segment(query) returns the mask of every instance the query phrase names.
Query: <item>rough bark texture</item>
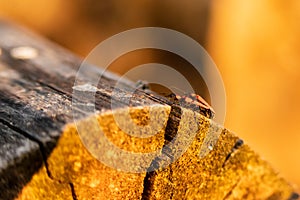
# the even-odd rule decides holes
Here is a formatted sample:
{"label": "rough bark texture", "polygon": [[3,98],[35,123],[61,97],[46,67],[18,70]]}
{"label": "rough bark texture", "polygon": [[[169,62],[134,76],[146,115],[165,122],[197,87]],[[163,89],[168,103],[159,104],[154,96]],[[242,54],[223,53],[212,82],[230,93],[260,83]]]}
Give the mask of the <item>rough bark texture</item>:
{"label": "rough bark texture", "polygon": [[[104,74],[96,87],[95,102],[96,115],[88,115],[77,106],[73,116],[72,96],[76,74],[81,63],[80,59],[63,49],[33,34],[4,22],[0,22],[0,169],[0,199],[151,199],[297,199],[298,196],[288,182],[279,176],[275,171],[236,136],[206,117],[204,112],[197,113],[174,104],[165,98],[140,90],[130,93],[135,87],[134,82],[122,81],[122,89],[118,89],[119,97],[111,95],[118,77],[108,72]],[[110,155],[114,163],[107,164],[121,167],[113,168],[95,158],[112,150],[107,146],[96,146],[103,143],[101,138],[90,137],[86,138],[84,136],[97,135],[100,127],[111,143],[126,151],[144,154],[155,151],[159,152],[131,163],[130,159],[115,159],[114,154]],[[125,120],[128,111],[133,122],[140,126],[146,126],[150,121],[163,127],[155,135],[148,138],[138,138],[130,135],[119,127],[120,123],[134,133],[136,127]],[[76,80],[83,85],[103,72],[102,70],[90,65],[84,76]],[[14,55],[14,50],[20,47],[31,47],[38,53],[30,59]],[[90,104],[89,90],[79,90],[87,98],[73,99],[73,103],[85,105]],[[121,171],[122,166],[131,166],[130,171]],[[111,99],[117,102],[117,106],[112,110]],[[117,114],[121,120],[119,124],[114,121]],[[130,98],[129,104],[125,103],[125,98]],[[173,164],[165,166],[166,161]],[[169,148],[172,144],[177,148]],[[74,119],[79,122],[74,125]],[[133,173],[140,169],[140,173]]]}

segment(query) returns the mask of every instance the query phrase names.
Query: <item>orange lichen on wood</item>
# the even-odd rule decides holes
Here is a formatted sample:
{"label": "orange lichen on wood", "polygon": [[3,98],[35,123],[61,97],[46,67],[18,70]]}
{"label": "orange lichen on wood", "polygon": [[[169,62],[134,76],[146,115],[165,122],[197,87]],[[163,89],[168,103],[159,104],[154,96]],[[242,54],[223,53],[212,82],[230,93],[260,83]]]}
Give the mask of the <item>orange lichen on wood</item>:
{"label": "orange lichen on wood", "polygon": [[[168,166],[152,172],[143,172],[139,173],[127,172],[109,167],[95,158],[83,144],[75,125],[68,125],[64,131],[56,147],[46,162],[51,178],[47,174],[43,167],[24,188],[18,199],[29,199],[33,197],[47,199],[66,199],[73,195],[77,199],[159,199],[289,199],[293,194],[293,189],[289,183],[278,175],[268,163],[264,161],[246,145],[242,145],[233,151],[234,146],[240,138],[199,114],[182,108],[182,115],[178,128],[178,136],[182,140],[177,144],[177,148],[172,150],[175,155],[180,154],[179,149],[189,145],[185,152],[176,160]],[[105,113],[85,119],[78,123],[84,129],[92,134],[96,131],[98,126],[102,127],[107,138],[117,146],[121,148],[127,147],[127,151],[134,152],[138,150],[142,153],[146,153],[150,150],[156,150],[166,144],[163,128],[151,141],[126,135],[115,121],[113,112],[109,111]],[[170,106],[158,106],[153,121],[163,121],[164,128],[170,113]],[[148,108],[138,107],[131,109],[131,118],[143,120],[148,119]],[[208,137],[214,140],[216,133],[218,141],[210,141],[213,145],[205,155],[200,156],[204,140]],[[185,137],[186,132],[197,130],[193,138]],[[116,111],[120,117],[129,109],[121,109]],[[120,160],[118,164],[125,163],[129,160]],[[148,124],[143,122],[139,124]]]}

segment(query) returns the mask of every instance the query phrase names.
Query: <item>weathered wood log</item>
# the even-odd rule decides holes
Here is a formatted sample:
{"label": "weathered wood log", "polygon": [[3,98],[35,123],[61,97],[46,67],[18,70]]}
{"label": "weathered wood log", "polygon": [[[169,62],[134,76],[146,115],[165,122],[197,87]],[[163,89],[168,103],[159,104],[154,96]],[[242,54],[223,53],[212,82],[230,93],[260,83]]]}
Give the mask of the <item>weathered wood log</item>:
{"label": "weathered wood log", "polygon": [[[169,199],[297,199],[298,195],[294,192],[294,188],[255,153],[235,135],[201,114],[174,104],[165,98],[135,88],[135,84],[127,80],[120,83],[124,86],[119,91],[125,98],[127,93],[130,97],[130,105],[113,96],[112,92],[119,77],[108,72],[104,73],[97,86],[95,97],[96,115],[88,115],[77,106],[75,116],[72,96],[76,74],[82,61],[67,51],[33,34],[4,22],[0,22],[0,140],[0,199]],[[120,123],[132,131],[136,128],[126,120],[128,110],[132,121],[140,126],[147,125],[150,117],[153,124],[163,125],[156,135],[148,138],[139,138],[129,135],[125,130],[120,128]],[[98,134],[99,126],[112,144],[126,151],[144,154],[158,150],[156,154],[150,154],[139,161],[139,166],[128,158],[118,159],[118,155],[111,152],[110,146],[105,146],[101,138],[91,137]],[[85,78],[92,79],[102,74],[103,70],[89,65]],[[104,153],[113,163],[104,163],[97,160]],[[198,156],[203,154],[203,143],[216,143],[204,150],[205,156]],[[76,99],[76,103],[87,104],[88,99]],[[124,168],[113,168],[106,165],[130,167],[127,172]],[[111,108],[112,98],[119,103],[115,108]],[[166,148],[174,141],[176,148]],[[114,117],[117,116],[124,120],[116,122]],[[89,91],[80,89],[83,95]],[[79,81],[85,83],[84,76]],[[171,160],[171,165],[163,165]],[[131,90],[137,90],[131,95]],[[91,136],[90,139],[83,136]]]}

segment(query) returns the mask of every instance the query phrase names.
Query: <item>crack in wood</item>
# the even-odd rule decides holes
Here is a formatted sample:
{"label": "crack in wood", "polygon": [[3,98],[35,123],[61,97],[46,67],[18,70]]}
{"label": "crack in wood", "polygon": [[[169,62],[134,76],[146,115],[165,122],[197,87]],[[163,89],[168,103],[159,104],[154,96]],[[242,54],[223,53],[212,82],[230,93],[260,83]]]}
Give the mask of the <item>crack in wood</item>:
{"label": "crack in wood", "polygon": [[75,190],[74,185],[71,181],[69,184],[71,191],[73,200],[78,200]]}
{"label": "crack in wood", "polygon": [[[21,160],[14,164],[13,169],[6,168],[4,172],[6,177],[17,174],[16,178],[22,175],[31,176],[35,173],[28,166],[37,170],[44,164],[48,175],[43,175],[59,186],[64,185],[68,197],[70,196],[69,189],[71,190],[73,200],[77,200],[81,191],[81,184],[76,185],[76,191],[72,180],[61,182],[55,174],[55,170],[51,168],[54,178],[52,176],[48,166],[51,162],[48,157],[55,146],[62,133],[63,126],[73,121],[72,108],[72,99],[84,103],[87,99],[73,99],[73,93],[72,86],[74,85],[76,73],[81,64],[81,60],[64,50],[52,44],[26,34],[10,25],[6,25],[0,22],[0,40],[2,52],[1,63],[5,64],[4,70],[12,71],[16,73],[2,73],[0,81],[0,122],[7,126],[11,133],[16,132],[14,136],[20,136],[28,142],[34,144],[35,148],[29,149],[34,152],[26,152],[21,155],[22,159],[29,155],[31,160]],[[205,187],[216,183],[202,175],[202,171],[183,171],[187,168],[168,167],[162,170],[159,169],[165,158],[173,161],[172,150],[164,148],[160,155],[153,160],[145,177],[140,177],[143,182],[134,189],[130,188],[130,191],[137,189],[142,193],[142,199],[146,200],[158,194],[164,194],[167,199],[185,198],[188,194],[190,199],[199,195],[197,185],[193,185],[188,178],[198,182],[200,178],[204,178],[203,183]],[[107,109],[111,110],[111,100],[115,98],[119,107],[144,106],[155,104],[170,105],[172,109],[168,119],[164,137],[164,147],[176,137],[181,116],[181,106],[169,100],[146,91],[136,89],[131,97],[131,91],[135,88],[133,83],[124,84],[124,90],[118,89],[117,92],[121,97],[111,95],[117,80],[116,76],[110,76],[108,71],[97,85],[95,108],[100,111]],[[290,200],[298,199],[299,195],[292,190],[288,183],[279,178],[276,173],[271,170],[268,165],[257,158],[256,162],[265,174],[272,173],[268,178],[273,182],[261,183],[259,177],[253,176],[251,180],[257,188],[261,185],[273,190],[271,197],[284,196],[286,200],[290,194]],[[224,155],[221,148],[215,152],[225,156],[219,156],[220,160],[209,160],[208,166],[213,166],[217,161],[218,167],[226,164],[231,157],[240,155],[235,153],[238,149],[240,154],[248,159],[252,154],[252,150],[239,148],[246,147],[241,140],[227,138],[223,144],[230,141],[230,146],[226,146],[229,153]],[[14,59],[10,54],[10,49],[23,45],[34,46],[40,52],[39,56],[31,60]],[[83,73],[84,78],[80,77],[80,83],[85,84],[105,71],[100,72],[92,66]],[[237,185],[229,177],[235,177],[234,172],[221,184],[229,184],[229,191],[225,197],[232,195],[232,191]],[[18,183],[14,182],[3,180],[1,189],[16,187]],[[125,98],[123,94],[130,97],[129,106],[121,101]],[[219,191],[214,188],[208,188],[209,195]],[[191,193],[187,193],[187,187],[193,187]],[[22,173],[15,169],[16,165],[22,169]],[[257,194],[255,189],[246,193]],[[199,164],[194,162],[197,170]],[[187,165],[191,164],[187,157]],[[180,179],[188,176],[186,180]],[[35,158],[37,162],[32,162]],[[13,138],[17,141],[18,137]],[[286,194],[281,193],[286,191]]]}
{"label": "crack in wood", "polygon": [[230,152],[226,157],[224,163],[223,162],[222,167],[224,167],[229,159],[232,155],[232,154],[238,150],[244,143],[243,140],[239,139],[238,139],[232,148]]}
{"label": "crack in wood", "polygon": [[300,198],[298,197],[300,197],[298,193],[293,192],[288,200],[296,200]]}
{"label": "crack in wood", "polygon": [[42,156],[44,165],[45,165],[46,171],[49,178],[53,180],[53,176],[52,176],[48,166],[47,159],[48,156],[46,151],[45,150],[44,144],[39,141],[39,140],[35,138],[30,134],[20,129],[19,128],[12,125],[8,122],[0,118],[0,122],[2,123],[11,129],[15,131],[23,136],[28,139],[38,144],[39,146],[40,152]]}
{"label": "crack in wood", "polygon": [[[161,157],[165,155],[169,158],[171,162],[173,162],[173,158],[171,150],[168,149],[166,145],[167,145],[176,137],[181,117],[182,112],[180,107],[176,105],[172,105],[171,109],[165,130],[164,139],[164,143],[161,154],[154,158],[149,167],[145,176],[143,186],[144,186],[142,194],[142,200],[146,200],[150,198],[151,194],[153,183],[154,180],[158,170],[160,169],[160,165]],[[170,182],[172,182],[171,178],[172,176],[172,171],[170,171],[169,177],[168,177]],[[173,193],[171,193],[172,197]],[[172,191],[173,187],[171,190]]]}

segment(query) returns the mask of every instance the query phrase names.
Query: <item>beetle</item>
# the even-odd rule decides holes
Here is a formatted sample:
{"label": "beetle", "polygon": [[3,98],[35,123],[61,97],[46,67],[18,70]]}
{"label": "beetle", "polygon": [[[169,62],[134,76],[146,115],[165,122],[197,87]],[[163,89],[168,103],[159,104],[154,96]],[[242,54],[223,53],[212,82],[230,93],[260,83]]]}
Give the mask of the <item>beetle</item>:
{"label": "beetle", "polygon": [[199,95],[194,93],[188,94],[182,96],[172,93],[166,96],[170,101],[171,101],[178,105],[182,106],[182,107],[190,109],[203,115],[207,117],[212,119],[214,117],[215,113],[214,109]]}
{"label": "beetle", "polygon": [[[159,94],[167,98],[171,103],[185,108],[190,109],[203,115],[211,119],[214,117],[215,113],[214,109],[203,99],[200,95],[192,93],[190,94],[186,94],[181,96],[177,94],[173,93],[169,94]],[[154,91],[151,91],[150,85],[147,81],[140,80],[136,82],[136,88],[143,90],[151,96],[154,97],[153,92]]]}

